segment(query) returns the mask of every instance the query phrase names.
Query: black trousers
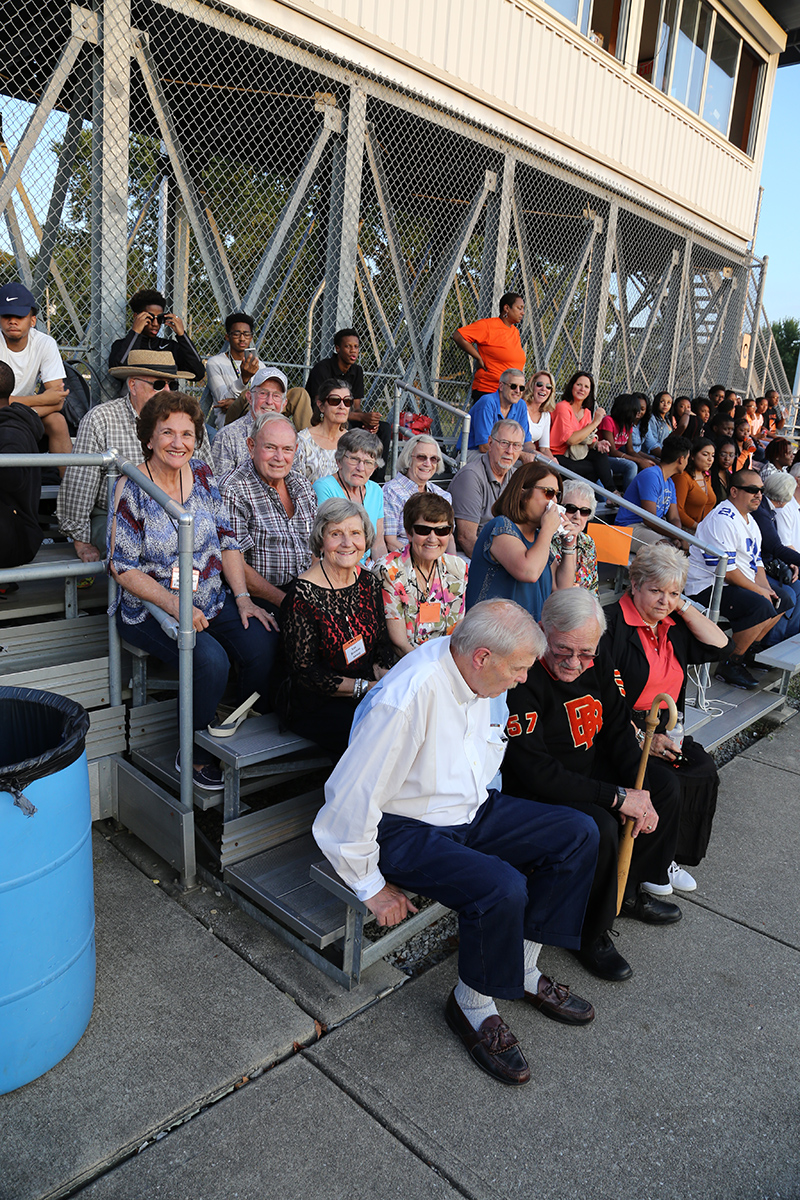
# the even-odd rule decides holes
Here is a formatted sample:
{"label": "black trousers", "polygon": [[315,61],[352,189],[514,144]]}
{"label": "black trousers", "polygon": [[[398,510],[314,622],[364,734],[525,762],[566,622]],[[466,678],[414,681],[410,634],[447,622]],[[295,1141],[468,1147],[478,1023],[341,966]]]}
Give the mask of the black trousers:
{"label": "black trousers", "polygon": [[30,527],[7,502],[0,500],[0,567],[9,568],[28,564],[35,557],[38,547],[32,549],[32,537]]}
{"label": "black trousers", "polygon": [[[652,802],[659,816],[658,826],[652,834],[640,833],[635,840],[626,893],[631,894],[641,882],[668,883],[667,868],[675,857],[680,818],[680,787],[675,768],[650,760],[644,786],[650,791]],[[602,934],[612,928],[616,916],[617,892],[617,869],[619,842],[622,828],[619,819],[611,812],[591,802],[582,801],[579,797],[567,796],[560,803],[590,815],[597,825],[600,835],[597,864],[584,919],[582,938],[582,947],[587,948]],[[608,782],[620,783],[618,778],[609,776]]]}
{"label": "black trousers", "polygon": [[593,482],[598,482],[606,489],[613,492],[616,487],[608,456],[591,447],[584,459],[576,460],[566,455],[557,457],[558,462],[583,478]]}

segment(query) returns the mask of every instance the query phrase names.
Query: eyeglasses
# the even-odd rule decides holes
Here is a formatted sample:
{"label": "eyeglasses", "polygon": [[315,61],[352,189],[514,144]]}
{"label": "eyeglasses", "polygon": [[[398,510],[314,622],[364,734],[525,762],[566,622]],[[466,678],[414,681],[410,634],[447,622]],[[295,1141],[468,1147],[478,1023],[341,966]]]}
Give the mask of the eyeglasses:
{"label": "eyeglasses", "polygon": [[545,381],[541,381],[537,380],[534,384],[534,387],[543,389],[547,391],[551,391],[553,390],[551,385]]}
{"label": "eyeglasses", "polygon": [[760,494],[764,491],[763,487],[758,486],[754,485],[750,485],[746,486],[742,486],[737,490],[743,491],[752,495]]}
{"label": "eyeglasses", "polygon": [[449,536],[452,528],[450,525],[440,526],[433,526],[422,524],[415,524],[412,527],[414,533],[421,537],[427,537],[432,533],[441,538]]}
{"label": "eyeglasses", "polygon": [[534,490],[541,490],[548,499],[553,499],[559,495],[558,489],[553,487],[545,486],[534,484],[533,486]]}
{"label": "eyeglasses", "polygon": [[565,503],[564,508],[566,513],[572,515],[579,513],[581,516],[589,518],[592,514],[592,509],[588,507],[581,507],[571,503]]}
{"label": "eyeglasses", "polygon": [[329,395],[324,402],[334,407],[341,405],[347,406],[348,408],[352,406],[353,402],[352,396],[343,397],[339,396]]}
{"label": "eyeglasses", "polygon": [[350,452],[345,452],[343,456],[350,464],[357,466],[361,466],[366,468],[373,469],[376,461],[374,457],[364,457],[358,456]]}
{"label": "eyeglasses", "polygon": [[521,451],[523,443],[518,441],[511,441],[493,438],[491,439],[495,444],[507,449],[511,449],[515,451]]}
{"label": "eyeglasses", "polygon": [[582,662],[592,663],[598,655],[595,653],[573,651],[568,648],[550,647],[550,652],[555,659],[566,661],[576,657]]}
{"label": "eyeglasses", "polygon": [[520,392],[524,391],[525,385],[524,383],[520,384],[516,384],[504,383],[504,386],[509,390],[516,392]]}
{"label": "eyeglasses", "polygon": [[438,463],[438,455],[432,455],[429,456],[421,454],[415,454],[411,456],[413,461],[421,463]]}
{"label": "eyeglasses", "polygon": [[169,388],[169,381],[162,379],[146,379],[139,377],[133,377],[138,382],[145,383],[156,391],[164,390]]}

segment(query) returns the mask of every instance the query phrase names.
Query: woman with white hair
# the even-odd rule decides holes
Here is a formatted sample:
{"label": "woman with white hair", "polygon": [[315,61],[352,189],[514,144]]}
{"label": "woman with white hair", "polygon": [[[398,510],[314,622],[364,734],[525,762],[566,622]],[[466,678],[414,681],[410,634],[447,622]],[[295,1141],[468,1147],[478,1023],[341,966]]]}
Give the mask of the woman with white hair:
{"label": "woman with white hair", "polygon": [[[375,561],[387,553],[383,535],[384,513],[383,490],[371,477],[377,467],[383,465],[381,454],[382,447],[379,437],[365,429],[350,429],[341,436],[334,453],[335,463],[335,473],[314,480],[313,487],[319,505],[330,498],[345,498],[364,507],[374,527],[374,539],[371,554]],[[366,566],[370,557],[369,552],[363,560]]]}
{"label": "woman with white hair", "polygon": [[[646,717],[657,694],[665,693],[674,697],[679,712],[684,711],[687,666],[725,658],[730,639],[682,594],[688,568],[687,556],[671,545],[659,543],[641,547],[630,564],[630,591],[606,610],[607,629],[602,642],[611,653],[631,716],[643,744]],[[660,706],[658,730],[652,740],[648,770],[653,775],[677,770],[681,791],[681,822],[675,861],[668,868],[668,878],[641,884],[643,892],[657,896],[670,895],[673,889],[695,891],[696,881],[678,862],[695,866],[705,855],[716,805],[718,778],[713,759],[688,735],[679,746],[665,732],[668,713],[665,703]]]}
{"label": "woman with white hair", "polygon": [[796,464],[790,468],[788,473],[792,480],[795,489],[791,500],[776,510],[776,525],[781,541],[796,550],[800,550],[800,464]]}
{"label": "woman with white hair", "polygon": [[[389,552],[403,551],[409,540],[404,527],[403,512],[405,504],[413,495],[427,492],[437,495],[450,502],[446,492],[432,482],[432,477],[444,471],[444,461],[438,443],[430,434],[418,434],[404,442],[397,461],[397,475],[383,487],[384,518],[384,539]],[[446,547],[447,554],[456,553],[454,539]]]}
{"label": "woman with white hair", "polygon": [[336,761],[346,749],[356,705],[394,662],[395,654],[388,637],[380,579],[360,566],[360,561],[376,537],[373,524],[363,507],[346,498],[330,498],[320,505],[310,533],[310,548],[317,561],[292,584],[281,607],[281,644],[284,668],[274,705],[288,728],[325,748]]}
{"label": "woman with white hair", "polygon": [[753,514],[761,532],[761,554],[765,571],[769,580],[793,591],[796,598],[794,609],[786,613],[785,620],[779,621],[764,640],[765,647],[800,634],[800,552],[783,541],[778,529],[777,517],[782,510],[795,503],[795,479],[787,473],[775,470],[763,483],[764,496],[759,507]]}
{"label": "woman with white hair", "polygon": [[[575,533],[576,539],[574,543],[576,556],[575,585],[590,591],[595,595],[599,594],[596,547],[592,538],[586,531],[587,524],[594,517],[596,509],[596,495],[588,483],[577,480],[564,480],[561,504],[565,511],[562,523]],[[560,563],[565,546],[564,533],[560,530],[554,535],[551,545],[555,562]]]}

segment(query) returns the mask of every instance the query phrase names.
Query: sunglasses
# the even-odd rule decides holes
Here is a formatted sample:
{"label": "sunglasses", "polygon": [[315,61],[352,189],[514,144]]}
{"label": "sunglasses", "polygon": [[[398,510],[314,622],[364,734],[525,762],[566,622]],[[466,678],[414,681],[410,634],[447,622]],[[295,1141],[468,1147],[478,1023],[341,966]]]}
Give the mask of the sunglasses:
{"label": "sunglasses", "polygon": [[752,495],[760,494],[764,491],[763,487],[752,485],[742,486],[737,490],[743,491]]}
{"label": "sunglasses", "polygon": [[324,402],[334,407],[338,406],[343,404],[349,408],[353,403],[353,397],[327,396]]}
{"label": "sunglasses", "polygon": [[559,495],[558,489],[553,487],[538,485],[534,485],[534,490],[541,490],[549,500],[554,498]]}
{"label": "sunglasses", "polygon": [[415,524],[412,527],[414,533],[421,537],[426,537],[433,533],[438,537],[444,537],[449,536],[452,527],[448,525],[442,526],[433,526],[422,524]]}
{"label": "sunglasses", "polygon": [[506,383],[505,386],[508,390],[523,392],[526,384],[514,384]]}
{"label": "sunglasses", "polygon": [[541,388],[548,391],[552,391],[552,386],[545,381],[539,381],[537,380],[534,385],[534,387]]}
{"label": "sunglasses", "polygon": [[581,507],[571,503],[564,503],[565,512],[571,515],[578,513],[582,516],[589,518],[592,514],[592,509],[587,507]]}

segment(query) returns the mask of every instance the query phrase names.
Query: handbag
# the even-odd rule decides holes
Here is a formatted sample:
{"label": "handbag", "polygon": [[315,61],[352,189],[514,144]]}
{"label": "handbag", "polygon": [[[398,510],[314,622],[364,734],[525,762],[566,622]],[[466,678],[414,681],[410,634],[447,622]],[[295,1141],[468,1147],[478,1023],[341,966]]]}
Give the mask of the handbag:
{"label": "handbag", "polygon": [[574,460],[579,461],[585,459],[589,452],[590,446],[588,442],[578,443],[574,445],[568,445],[566,448],[566,456]]}
{"label": "handbag", "polygon": [[399,424],[408,429],[415,435],[429,432],[432,425],[432,418],[428,416],[414,412],[404,411],[400,413]]}

